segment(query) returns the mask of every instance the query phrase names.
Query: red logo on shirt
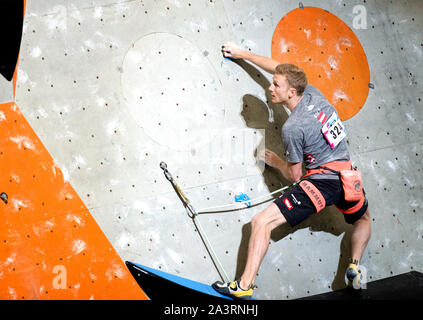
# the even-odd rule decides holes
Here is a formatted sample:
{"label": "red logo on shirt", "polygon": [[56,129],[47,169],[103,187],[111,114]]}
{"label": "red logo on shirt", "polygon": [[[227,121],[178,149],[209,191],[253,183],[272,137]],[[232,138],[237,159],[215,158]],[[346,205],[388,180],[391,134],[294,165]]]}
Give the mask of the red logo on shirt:
{"label": "red logo on shirt", "polygon": [[289,210],[293,209],[293,207],[289,200],[286,198],[284,199],[283,200],[283,201],[286,206]]}
{"label": "red logo on shirt", "polygon": [[322,111],[317,118],[317,120],[323,124],[324,124],[327,119],[327,117]]}
{"label": "red logo on shirt", "polygon": [[314,154],[306,154],[305,156],[305,160],[306,164],[312,164],[316,162],[316,160],[314,156],[312,155]]}

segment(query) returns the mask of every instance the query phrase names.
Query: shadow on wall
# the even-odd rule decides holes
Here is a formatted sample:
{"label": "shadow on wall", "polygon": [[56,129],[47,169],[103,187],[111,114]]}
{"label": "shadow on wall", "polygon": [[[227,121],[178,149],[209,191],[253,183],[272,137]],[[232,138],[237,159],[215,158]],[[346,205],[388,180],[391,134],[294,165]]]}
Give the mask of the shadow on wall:
{"label": "shadow on wall", "polygon": [[[266,100],[267,105],[260,99],[252,95],[247,94],[243,98],[243,108],[241,113],[248,128],[260,129],[264,129],[265,135],[265,140],[261,144],[265,143],[265,147],[271,150],[283,158],[284,150],[281,138],[281,129],[288,117],[287,113],[283,107],[272,103],[268,89],[271,84],[265,76],[260,71],[250,64],[242,60],[232,60],[246,71],[249,76],[257,82],[266,92]],[[332,290],[338,290],[346,287],[346,285],[344,277],[351,253],[350,243],[352,226],[346,223],[342,214],[333,205],[326,208],[318,214],[312,216],[293,228],[289,224],[285,224],[272,231],[271,239],[276,242],[295,232],[300,229],[309,228],[310,231],[321,231],[330,233],[336,236],[345,233],[340,245],[340,253],[337,271],[331,285]],[[242,232],[242,237],[239,246],[235,278],[240,278],[246,263],[248,248],[248,243],[251,232],[251,223],[243,225]],[[285,179],[278,170],[266,165],[263,175],[264,179],[269,191],[272,192],[280,188],[282,183],[284,186],[292,183]],[[256,148],[254,157],[258,157]]]}

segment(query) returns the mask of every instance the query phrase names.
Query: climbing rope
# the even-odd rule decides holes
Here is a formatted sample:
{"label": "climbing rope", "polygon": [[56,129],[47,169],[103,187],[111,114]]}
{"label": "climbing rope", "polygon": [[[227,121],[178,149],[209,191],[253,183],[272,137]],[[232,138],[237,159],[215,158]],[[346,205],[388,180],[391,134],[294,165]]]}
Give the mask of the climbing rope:
{"label": "climbing rope", "polygon": [[[219,213],[224,212],[229,212],[247,209],[253,207],[257,206],[272,200],[275,198],[273,197],[260,202],[253,205],[249,205],[247,208],[245,205],[247,203],[255,202],[260,199],[268,197],[272,195],[283,191],[291,187],[292,186],[286,186],[268,194],[251,199],[239,201],[238,203],[233,203],[225,205],[218,206],[205,208],[202,209],[197,213],[200,214]],[[215,210],[229,207],[233,207],[235,206],[236,207],[228,210]]]}
{"label": "climbing rope", "polygon": [[172,185],[179,196],[185,207],[188,212],[188,214],[193,220],[194,225],[195,225],[206,248],[209,254],[211,259],[215,266],[219,274],[224,282],[229,282],[230,280],[221,263],[219,259],[214,251],[206,234],[200,222],[197,218],[198,218],[198,214],[193,207],[190,202],[190,201],[182,191],[175,181],[170,173],[167,169],[167,164],[161,161],[160,167],[164,172],[166,178]]}
{"label": "climbing rope", "polygon": [[[205,246],[219,274],[224,282],[229,282],[230,280],[225,271],[221,263],[213,249],[208,238],[201,225],[199,220],[197,219],[199,214],[205,214],[223,212],[230,212],[242,210],[260,205],[273,199],[273,197],[251,205],[251,203],[263,198],[268,197],[292,187],[299,183],[301,180],[295,182],[289,186],[286,186],[270,193],[253,199],[242,200],[236,203],[211,207],[202,209],[199,213],[195,210],[187,196],[183,192],[171,175],[167,168],[167,164],[164,162],[160,162],[160,167],[164,172],[165,177],[172,185],[185,207],[190,218],[192,218],[193,222],[196,227]],[[233,208],[226,210],[220,210],[223,208],[234,207],[234,206],[239,208]],[[239,207],[241,204],[243,207]],[[246,203],[248,207],[245,206]]]}

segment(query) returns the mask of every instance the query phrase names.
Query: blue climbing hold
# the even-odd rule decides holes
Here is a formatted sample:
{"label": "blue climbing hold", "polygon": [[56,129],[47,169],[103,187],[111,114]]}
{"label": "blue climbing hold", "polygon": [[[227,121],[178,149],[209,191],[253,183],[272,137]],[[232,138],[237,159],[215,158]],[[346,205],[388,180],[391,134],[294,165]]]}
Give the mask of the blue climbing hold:
{"label": "blue climbing hold", "polygon": [[249,196],[248,195],[244,193],[239,193],[241,194],[235,195],[235,201],[238,202],[245,202],[245,203],[249,208],[251,206],[251,202],[246,202],[246,201],[250,200]]}

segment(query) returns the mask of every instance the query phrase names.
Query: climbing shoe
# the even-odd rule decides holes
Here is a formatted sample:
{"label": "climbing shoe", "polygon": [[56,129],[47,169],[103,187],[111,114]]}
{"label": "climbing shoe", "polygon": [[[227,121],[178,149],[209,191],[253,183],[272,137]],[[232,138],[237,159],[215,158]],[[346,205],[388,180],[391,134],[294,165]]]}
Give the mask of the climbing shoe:
{"label": "climbing shoe", "polygon": [[253,290],[256,287],[251,286],[246,290],[242,289],[239,284],[239,280],[231,282],[225,283],[224,283],[220,281],[216,281],[216,282],[212,284],[213,289],[214,289],[221,294],[230,297],[234,299],[249,300],[252,298]]}
{"label": "climbing shoe", "polygon": [[359,261],[355,260],[354,261],[350,263],[346,271],[346,278],[348,282],[347,286],[351,288],[358,289],[357,290],[361,288],[361,276],[360,272],[358,268],[358,262]]}

